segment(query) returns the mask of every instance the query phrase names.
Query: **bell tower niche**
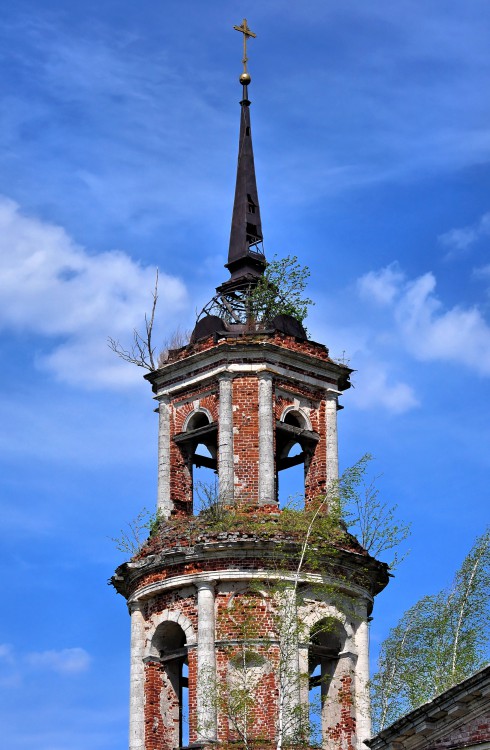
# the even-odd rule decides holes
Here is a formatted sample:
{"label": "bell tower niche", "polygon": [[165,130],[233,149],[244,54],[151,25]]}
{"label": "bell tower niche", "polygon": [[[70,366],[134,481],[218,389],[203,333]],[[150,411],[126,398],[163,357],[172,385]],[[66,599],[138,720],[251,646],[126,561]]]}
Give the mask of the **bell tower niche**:
{"label": "bell tower niche", "polygon": [[[166,363],[146,376],[158,405],[158,523],[144,546],[132,559],[119,567],[111,582],[126,599],[131,617],[130,750],[169,750],[189,746],[240,748],[322,747],[331,750],[362,750],[370,735],[368,683],[368,623],[375,595],[388,583],[387,566],[368,555],[337,517],[335,499],[338,475],[337,416],[341,394],[349,387],[350,368],[332,359],[325,345],[309,340],[300,321],[276,305],[273,316],[263,309],[257,289],[266,289],[269,298],[279,292],[263,277],[266,266],[251,133],[247,40],[254,37],[245,19],[236,29],[243,34],[244,43],[238,165],[227,268],[229,275],[198,317],[189,345],[169,352]],[[295,465],[303,468],[304,488],[302,508],[283,509],[278,492],[282,473]],[[207,507],[194,506],[195,473],[200,466],[213,470],[217,479]]]}

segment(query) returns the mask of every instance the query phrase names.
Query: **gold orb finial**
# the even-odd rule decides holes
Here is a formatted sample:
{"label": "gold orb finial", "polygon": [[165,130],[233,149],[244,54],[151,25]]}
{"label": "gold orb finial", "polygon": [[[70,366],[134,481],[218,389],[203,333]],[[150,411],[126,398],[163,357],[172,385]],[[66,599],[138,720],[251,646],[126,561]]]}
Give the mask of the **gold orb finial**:
{"label": "gold orb finial", "polygon": [[251,81],[251,77],[249,73],[248,72],[244,72],[240,75],[239,79],[240,83],[244,86],[248,86],[249,85]]}

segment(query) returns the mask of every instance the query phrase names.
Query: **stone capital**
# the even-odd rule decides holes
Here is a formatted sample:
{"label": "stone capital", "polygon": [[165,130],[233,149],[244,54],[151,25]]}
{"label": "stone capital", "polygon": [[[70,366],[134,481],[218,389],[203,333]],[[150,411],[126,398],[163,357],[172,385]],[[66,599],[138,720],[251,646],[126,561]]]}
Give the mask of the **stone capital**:
{"label": "stone capital", "polygon": [[224,381],[229,381],[233,380],[234,376],[232,372],[228,370],[223,370],[225,371],[219,372],[217,377],[219,382]]}
{"label": "stone capital", "polygon": [[138,600],[134,600],[129,602],[128,603],[128,607],[130,614],[134,614],[132,613],[137,611],[142,612],[144,611],[145,603],[144,601]]}
{"label": "stone capital", "polygon": [[258,378],[262,380],[268,381],[272,381],[273,379],[273,373],[266,369],[262,369],[264,370],[259,370],[257,373]]}
{"label": "stone capital", "polygon": [[198,592],[202,590],[206,590],[210,591],[214,593],[215,586],[217,582],[216,580],[212,579],[204,581],[198,581],[195,585]]}

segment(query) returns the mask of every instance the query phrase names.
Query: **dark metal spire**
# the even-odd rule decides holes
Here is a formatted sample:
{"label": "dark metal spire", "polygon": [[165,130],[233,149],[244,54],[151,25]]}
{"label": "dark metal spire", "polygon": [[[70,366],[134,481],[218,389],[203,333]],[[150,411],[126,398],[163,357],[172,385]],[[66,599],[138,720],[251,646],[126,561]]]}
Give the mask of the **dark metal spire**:
{"label": "dark metal spire", "polygon": [[248,98],[248,89],[251,79],[247,69],[247,61],[246,44],[248,37],[255,37],[248,27],[246,18],[241,26],[235,26],[244,36],[243,72],[239,78],[243,88],[243,97],[240,103],[241,112],[236,187],[234,200],[227,267],[231,274],[231,279],[223,285],[227,287],[231,282],[252,280],[261,276],[266,266],[262,245],[263,239],[255,171],[250,119],[250,102]]}

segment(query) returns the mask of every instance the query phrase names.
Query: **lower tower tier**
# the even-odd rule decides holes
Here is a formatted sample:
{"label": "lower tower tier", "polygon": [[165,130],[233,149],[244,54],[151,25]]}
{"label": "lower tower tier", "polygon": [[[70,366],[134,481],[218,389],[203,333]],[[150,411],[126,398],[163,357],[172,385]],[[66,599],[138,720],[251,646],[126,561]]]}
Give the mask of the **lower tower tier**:
{"label": "lower tower tier", "polygon": [[374,596],[388,583],[387,566],[372,559],[331,515],[309,511],[279,511],[270,507],[246,512],[231,508],[209,509],[197,517],[163,520],[140,553],[132,561],[119,567],[112,581],[117,591],[126,597],[131,615],[131,683],[130,750],[169,750],[188,745],[267,748],[319,746],[339,750],[361,750],[370,735],[368,680],[368,620]]}

